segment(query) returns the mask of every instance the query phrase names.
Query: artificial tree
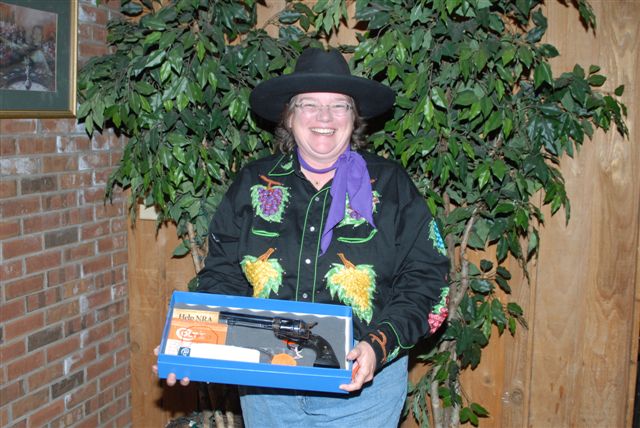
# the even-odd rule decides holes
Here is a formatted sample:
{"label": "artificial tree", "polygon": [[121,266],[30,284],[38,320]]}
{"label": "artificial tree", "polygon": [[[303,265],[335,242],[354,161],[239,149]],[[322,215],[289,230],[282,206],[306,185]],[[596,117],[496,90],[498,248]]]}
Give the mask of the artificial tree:
{"label": "artificial tree", "polygon": [[[129,137],[122,160],[108,183],[109,192],[118,187],[130,189],[132,210],[140,201],[159,210],[159,222],[174,222],[183,241],[174,256],[192,254],[196,272],[201,267],[209,218],[230,180],[244,163],[269,152],[272,136],[249,112],[248,94],[259,81],[287,72],[304,46],[324,44],[345,21],[353,18],[365,29],[359,33],[357,46],[339,46],[351,59],[354,73],[382,81],[397,92],[396,107],[383,128],[371,135],[374,151],[403,163],[425,196],[425,201],[442,226],[451,262],[447,328],[432,340],[431,352],[419,356],[430,369],[409,392],[409,408],[422,426],[457,426],[468,421],[476,426],[487,411],[461,394],[460,371],[477,366],[494,329],[515,333],[518,321],[524,325],[524,316],[517,302],[502,303],[499,294],[509,295],[511,274],[504,264],[510,256],[518,260],[523,270],[539,248],[538,228],[545,222],[540,208],[531,199],[539,191],[554,214],[563,206],[567,221],[571,211],[558,161],[593,134],[594,126],[608,131],[614,122],[621,134],[627,134],[623,121],[625,107],[612,95],[596,91],[605,81],[597,66],[579,67],[554,78],[548,60],[559,54],[553,46],[541,42],[547,25],[538,0],[424,0],[355,1],[355,17],[348,16],[347,1],[318,1],[311,7],[299,2],[290,2],[265,25],[278,25],[280,35],[275,39],[256,26],[255,1],[173,0],[161,8],[156,0],[122,0],[123,13],[144,16],[136,21],[117,21],[109,23],[109,40],[115,52],[86,64],[79,77],[80,114],[89,135],[111,127]],[[575,1],[585,25],[595,28],[595,18],[586,0]],[[467,254],[492,248],[496,254],[473,264]]]}

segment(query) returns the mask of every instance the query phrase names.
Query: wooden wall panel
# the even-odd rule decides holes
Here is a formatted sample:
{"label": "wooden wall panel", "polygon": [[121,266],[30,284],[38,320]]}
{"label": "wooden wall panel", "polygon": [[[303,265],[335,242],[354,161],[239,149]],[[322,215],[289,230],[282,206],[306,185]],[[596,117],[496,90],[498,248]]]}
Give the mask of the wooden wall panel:
{"label": "wooden wall panel", "polygon": [[631,349],[638,336],[634,319],[637,278],[640,196],[640,148],[637,131],[640,90],[637,83],[639,62],[640,25],[640,1],[592,1],[598,20],[596,36],[586,33],[578,24],[577,11],[554,2],[548,4],[549,31],[548,39],[562,54],[553,63],[554,71],[568,70],[577,62],[587,69],[591,63],[601,65],[603,73],[611,78],[603,88],[612,92],[616,84],[626,84],[624,100],[631,114],[628,122],[631,132],[630,140],[624,140],[615,133],[599,134],[572,159],[566,159],[562,166],[572,204],[570,224],[566,227],[561,215],[550,219],[541,236],[542,248],[537,277],[536,313],[530,324],[533,330],[532,383],[529,399],[531,409],[528,422],[530,426],[566,426],[619,427],[631,424],[626,421],[629,385],[634,382],[629,362],[636,360]]}
{"label": "wooden wall panel", "polygon": [[151,368],[155,361],[153,350],[160,342],[169,301],[174,290],[186,290],[188,281],[195,273],[190,257],[178,259],[170,257],[178,243],[175,228],[170,226],[163,227],[157,232],[155,221],[138,219],[133,227],[129,227],[129,260],[130,310],[132,393],[132,410],[134,427],[163,427],[171,418],[189,413],[194,410],[197,403],[194,387],[184,388],[163,388],[158,379],[152,373]]}

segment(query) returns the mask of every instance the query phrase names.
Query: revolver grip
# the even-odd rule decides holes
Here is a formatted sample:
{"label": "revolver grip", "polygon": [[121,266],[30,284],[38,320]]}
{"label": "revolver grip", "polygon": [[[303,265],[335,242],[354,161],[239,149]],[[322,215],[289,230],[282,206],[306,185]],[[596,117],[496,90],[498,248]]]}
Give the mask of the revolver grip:
{"label": "revolver grip", "polygon": [[340,364],[338,361],[334,351],[327,340],[320,336],[311,334],[308,340],[306,340],[306,345],[312,349],[313,349],[316,354],[316,360],[314,363],[314,367],[332,368],[340,368]]}
{"label": "revolver grip", "polygon": [[330,343],[320,335],[314,335],[307,330],[302,338],[300,334],[289,331],[274,331],[274,333],[278,339],[292,342],[297,344],[302,348],[310,348],[316,353],[316,359],[314,363],[314,367],[331,368],[340,368],[340,364]]}

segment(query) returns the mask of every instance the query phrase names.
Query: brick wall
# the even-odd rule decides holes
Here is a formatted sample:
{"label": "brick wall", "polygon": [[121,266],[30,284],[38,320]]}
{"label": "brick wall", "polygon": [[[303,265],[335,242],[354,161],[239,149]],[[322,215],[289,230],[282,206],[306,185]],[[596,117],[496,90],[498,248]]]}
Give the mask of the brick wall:
{"label": "brick wall", "polygon": [[[108,175],[121,156],[123,141],[110,134],[87,138],[82,126],[68,119],[4,119],[0,124],[0,427],[74,426],[83,427],[113,426],[122,427],[131,425],[127,269],[127,219],[124,196],[118,192],[112,203],[104,203],[105,185]],[[79,0],[78,25],[78,58],[80,67],[90,57],[106,53],[106,24],[120,7],[115,1]]]}

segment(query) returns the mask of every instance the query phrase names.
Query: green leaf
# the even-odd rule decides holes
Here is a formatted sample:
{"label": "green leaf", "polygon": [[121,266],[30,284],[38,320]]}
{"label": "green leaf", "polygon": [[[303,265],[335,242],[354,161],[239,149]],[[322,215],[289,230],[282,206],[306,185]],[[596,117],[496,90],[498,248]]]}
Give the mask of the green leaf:
{"label": "green leaf", "polygon": [[529,15],[532,6],[530,0],[515,0],[515,5],[522,15],[527,16]]}
{"label": "green leaf", "polygon": [[461,207],[456,208],[447,216],[446,221],[447,224],[454,224],[465,220],[471,217],[473,211],[469,208]]}
{"label": "green leaf", "polygon": [[152,111],[151,105],[146,97],[140,97],[141,109],[149,113]]}
{"label": "green leaf", "polygon": [[531,65],[533,61],[533,52],[528,47],[523,45],[518,48],[517,54],[519,59],[525,67],[529,68]]}
{"label": "green leaf", "polygon": [[474,55],[473,57],[473,61],[477,71],[482,71],[484,68],[486,64],[489,59],[489,54],[487,50],[484,46],[481,46],[478,50]]}
{"label": "green leaf", "polygon": [[622,96],[624,92],[624,85],[621,85],[617,87],[616,88],[614,91],[615,95],[618,96]]}
{"label": "green leaf", "polygon": [[497,274],[503,278],[507,280],[510,280],[512,277],[510,272],[503,266],[498,266],[497,270]]}
{"label": "green leaf", "polygon": [[528,227],[529,221],[528,214],[525,209],[519,208],[516,210],[515,217],[515,224],[519,227],[524,231],[526,231]]}
{"label": "green leaf", "polygon": [[148,83],[144,81],[139,81],[135,83],[135,85],[136,91],[142,95],[147,96],[151,95],[156,90],[153,86]]}
{"label": "green leaf", "polygon": [[505,315],[502,303],[497,299],[493,299],[491,302],[491,313],[493,324],[497,326],[499,330],[500,334],[504,331],[504,327],[505,327],[507,323],[507,319]]}
{"label": "green leaf", "polygon": [[489,181],[491,177],[491,172],[489,168],[484,164],[476,171],[476,172],[478,176],[478,186],[480,189],[484,188]]}
{"label": "green leaf", "polygon": [[160,69],[160,78],[163,83],[165,81],[170,77],[172,68],[171,67],[171,63],[167,61],[168,62],[163,62],[163,63]]}
{"label": "green leaf", "polygon": [[159,49],[164,50],[173,44],[177,37],[177,33],[174,31],[163,31],[159,43]]}
{"label": "green leaf", "polygon": [[502,111],[495,111],[491,113],[488,119],[485,123],[483,130],[483,132],[485,135],[500,127],[503,121]]}
{"label": "green leaf", "polygon": [[196,47],[197,56],[200,62],[202,62],[206,53],[206,49],[204,44],[201,40],[197,42]]}
{"label": "green leaf", "polygon": [[389,13],[382,11],[381,12],[374,14],[369,21],[367,27],[368,29],[373,30],[379,29],[385,25],[389,22]]}
{"label": "green leaf", "polygon": [[519,317],[523,315],[525,313],[522,309],[517,303],[513,302],[508,302],[510,303],[507,303],[507,312],[513,316]]}
{"label": "green leaf", "polygon": [[509,64],[515,57],[516,53],[516,47],[514,46],[507,46],[503,51],[501,56],[502,64],[505,65]]}
{"label": "green leaf", "polygon": [[283,24],[293,24],[299,20],[302,16],[302,14],[298,11],[286,9],[279,13],[278,18],[279,22]]}
{"label": "green leaf", "polygon": [[599,87],[603,85],[606,81],[606,77],[602,75],[590,75],[587,80],[590,85],[595,87]]}
{"label": "green leaf", "polygon": [[89,113],[85,118],[84,126],[86,131],[89,136],[92,136],[94,128],[92,113]]}
{"label": "green leaf", "polygon": [[504,84],[503,84],[502,80],[497,80],[496,83],[495,87],[497,95],[498,95],[498,100],[502,100],[504,96],[505,92]]}
{"label": "green leaf", "polygon": [[484,259],[482,259],[480,263],[480,268],[482,272],[486,272],[490,271],[493,267],[493,263],[491,261]]}
{"label": "green leaf", "polygon": [[173,146],[181,147],[185,147],[190,144],[189,143],[189,139],[187,139],[185,135],[177,133],[169,133],[166,137],[168,142]]}
{"label": "green leaf", "polygon": [[167,52],[163,51],[156,51],[152,53],[146,58],[145,67],[146,68],[151,68],[156,66],[161,63],[164,58]]}
{"label": "green leaf", "polygon": [[119,106],[113,105],[109,110],[109,114],[116,128],[118,128],[121,126],[122,120],[121,122],[120,110]]}
{"label": "green leaf", "polygon": [[446,108],[446,97],[443,89],[439,87],[434,87],[431,91],[431,99],[435,105],[442,108]]}
{"label": "green leaf", "polygon": [[536,89],[540,87],[544,83],[551,85],[553,80],[551,69],[548,63],[542,62],[536,66],[534,72],[534,84]]}
{"label": "green leaf", "polygon": [[147,35],[143,43],[144,45],[149,46],[153,45],[161,39],[162,33],[158,31],[156,31]]}
{"label": "green leaf", "polygon": [[507,165],[500,159],[496,159],[491,166],[491,169],[493,174],[498,180],[502,181],[505,175],[508,170]]}
{"label": "green leaf", "polygon": [[474,92],[470,90],[464,90],[460,92],[459,92],[455,98],[454,100],[454,104],[462,106],[468,106],[474,103],[477,99]]}
{"label": "green leaf", "polygon": [[189,253],[190,249],[187,243],[183,240],[175,249],[173,252],[172,257],[182,257]]}
{"label": "green leaf", "polygon": [[132,93],[129,100],[129,104],[132,110],[137,114],[139,114],[140,110],[141,102],[139,94],[135,93]]}
{"label": "green leaf", "polygon": [[471,410],[477,415],[481,417],[485,417],[489,415],[489,412],[483,407],[477,403],[474,402],[470,404],[470,406]]}
{"label": "green leaf", "polygon": [[145,15],[141,21],[141,25],[147,28],[152,30],[161,31],[166,29],[166,23],[160,18],[156,16],[152,15]]}
{"label": "green leaf", "polygon": [[539,246],[539,239],[537,231],[533,231],[533,232],[529,234],[528,244],[527,251],[527,257],[531,257],[535,254],[537,253]]}
{"label": "green leaf", "polygon": [[427,122],[427,123],[431,123],[435,113],[434,107],[432,102],[429,98],[425,100],[424,109],[424,115]]}
{"label": "green leaf", "polygon": [[471,289],[477,293],[484,294],[490,293],[492,291],[493,287],[490,282],[486,280],[473,279],[470,281],[470,285]]}
{"label": "green leaf", "polygon": [[475,426],[477,426],[479,422],[478,418],[469,407],[465,407],[460,410],[460,422],[465,423],[469,422],[470,423]]}
{"label": "green leaf", "polygon": [[585,76],[585,72],[583,68],[580,65],[576,64],[573,69],[573,72],[574,76],[581,80],[583,80]]}
{"label": "green leaf", "polygon": [[124,14],[130,16],[136,16],[143,12],[143,7],[136,3],[126,3],[121,6],[120,11]]}
{"label": "green leaf", "polygon": [[601,68],[599,66],[595,65],[590,65],[589,70],[589,75],[597,73]]}
{"label": "green leaf", "polygon": [[445,0],[445,4],[447,9],[450,14],[459,6],[462,0]]}
{"label": "green leaf", "polygon": [[506,257],[508,253],[509,246],[508,243],[508,239],[505,237],[501,237],[498,241],[497,249],[496,254],[497,258],[499,261],[503,261]]}
{"label": "green leaf", "polygon": [[497,276],[496,278],[495,276],[495,281],[502,290],[507,293],[511,293],[511,288],[508,283],[505,279],[499,276]]}

